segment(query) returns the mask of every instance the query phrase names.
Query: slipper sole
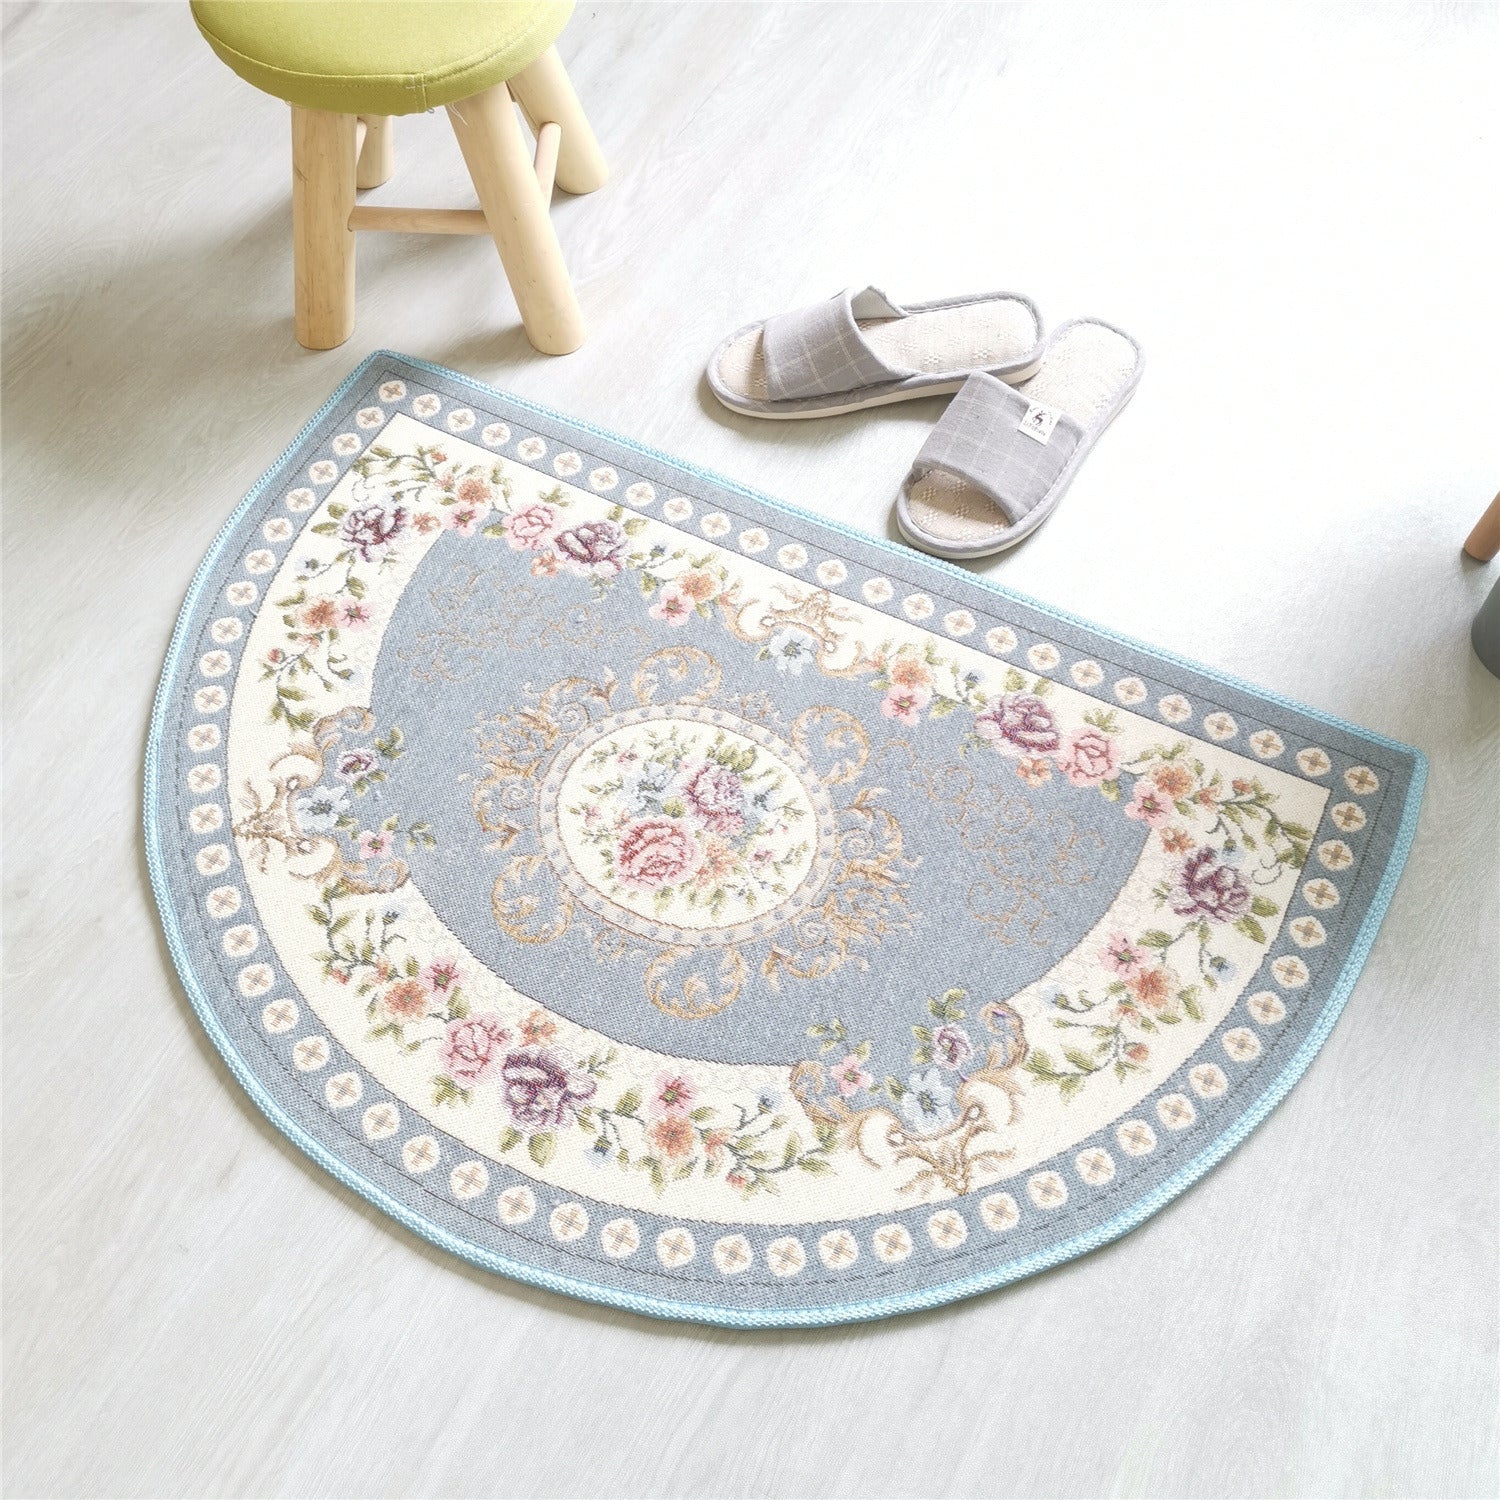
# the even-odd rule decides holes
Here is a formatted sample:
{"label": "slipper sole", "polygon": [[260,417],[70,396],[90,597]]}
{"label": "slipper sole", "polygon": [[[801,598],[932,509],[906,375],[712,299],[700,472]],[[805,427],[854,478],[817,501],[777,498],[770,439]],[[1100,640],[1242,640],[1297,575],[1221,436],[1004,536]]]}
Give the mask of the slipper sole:
{"label": "slipper sole", "polygon": [[[738,415],[778,421],[815,419],[866,410],[881,406],[953,394],[961,388],[967,378],[967,373],[959,378],[935,382],[915,389],[891,392],[872,397],[814,408],[791,410],[778,410],[738,405],[729,400],[710,382],[710,390],[722,406]],[[1013,385],[1031,378],[1040,367],[1041,361],[1039,357],[1035,362],[997,377]]]}

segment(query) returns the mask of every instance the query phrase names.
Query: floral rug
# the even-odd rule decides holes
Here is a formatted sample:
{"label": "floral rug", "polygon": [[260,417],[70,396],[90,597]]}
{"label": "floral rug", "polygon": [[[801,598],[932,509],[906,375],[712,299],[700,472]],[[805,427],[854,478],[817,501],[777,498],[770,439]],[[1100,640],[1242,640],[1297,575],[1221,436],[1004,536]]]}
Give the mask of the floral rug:
{"label": "floral rug", "polygon": [[1414,827],[1424,770],[1418,752],[1182,661],[440,369],[383,353],[358,368],[232,516],[191,584],[161,681],[147,758],[146,835],[152,879],[175,962],[204,1026],[256,1104],[313,1159],[409,1227],[475,1264],[552,1289],[652,1314],[739,1326],[807,1325],[886,1316],[997,1287],[1117,1238],[1182,1191],[1247,1135],[1305,1070],[1344,1004],[1392,893]]}

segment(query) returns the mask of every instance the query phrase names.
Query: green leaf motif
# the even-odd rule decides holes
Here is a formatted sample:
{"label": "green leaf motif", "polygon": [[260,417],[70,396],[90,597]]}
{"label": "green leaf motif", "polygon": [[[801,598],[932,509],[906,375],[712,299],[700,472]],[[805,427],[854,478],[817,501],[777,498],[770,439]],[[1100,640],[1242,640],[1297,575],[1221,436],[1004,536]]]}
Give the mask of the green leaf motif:
{"label": "green leaf motif", "polygon": [[1235,929],[1258,944],[1264,944],[1266,940],[1266,934],[1260,923],[1252,916],[1246,915],[1239,918],[1234,924]]}

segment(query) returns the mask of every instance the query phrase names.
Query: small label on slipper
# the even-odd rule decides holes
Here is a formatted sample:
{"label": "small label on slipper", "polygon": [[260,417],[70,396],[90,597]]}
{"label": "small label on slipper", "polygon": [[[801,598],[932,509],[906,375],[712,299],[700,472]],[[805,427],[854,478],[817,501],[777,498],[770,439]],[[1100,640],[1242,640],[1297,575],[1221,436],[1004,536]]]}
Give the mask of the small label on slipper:
{"label": "small label on slipper", "polygon": [[1017,425],[1019,430],[1043,445],[1048,443],[1058,420],[1059,414],[1057,410],[1032,401]]}

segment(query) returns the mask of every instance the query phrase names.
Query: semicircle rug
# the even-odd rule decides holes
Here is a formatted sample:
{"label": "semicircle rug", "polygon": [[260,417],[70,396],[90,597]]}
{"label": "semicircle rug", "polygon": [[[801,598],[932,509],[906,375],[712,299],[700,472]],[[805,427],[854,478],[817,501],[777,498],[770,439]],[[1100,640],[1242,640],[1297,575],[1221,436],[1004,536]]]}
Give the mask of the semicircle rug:
{"label": "semicircle rug", "polygon": [[193,581],[165,665],[149,739],[145,814],[150,871],[173,957],[197,1013],[240,1083],[277,1126],[337,1178],[434,1243],[503,1275],[643,1313],[742,1327],[816,1325],[915,1310],[1002,1285],[1114,1239],[1174,1197],[1240,1142],[1303,1073],[1345,1003],[1392,893],[1414,826],[1425,767],[1420,753],[424,363],[381,352],[357,368],[230,518]]}

